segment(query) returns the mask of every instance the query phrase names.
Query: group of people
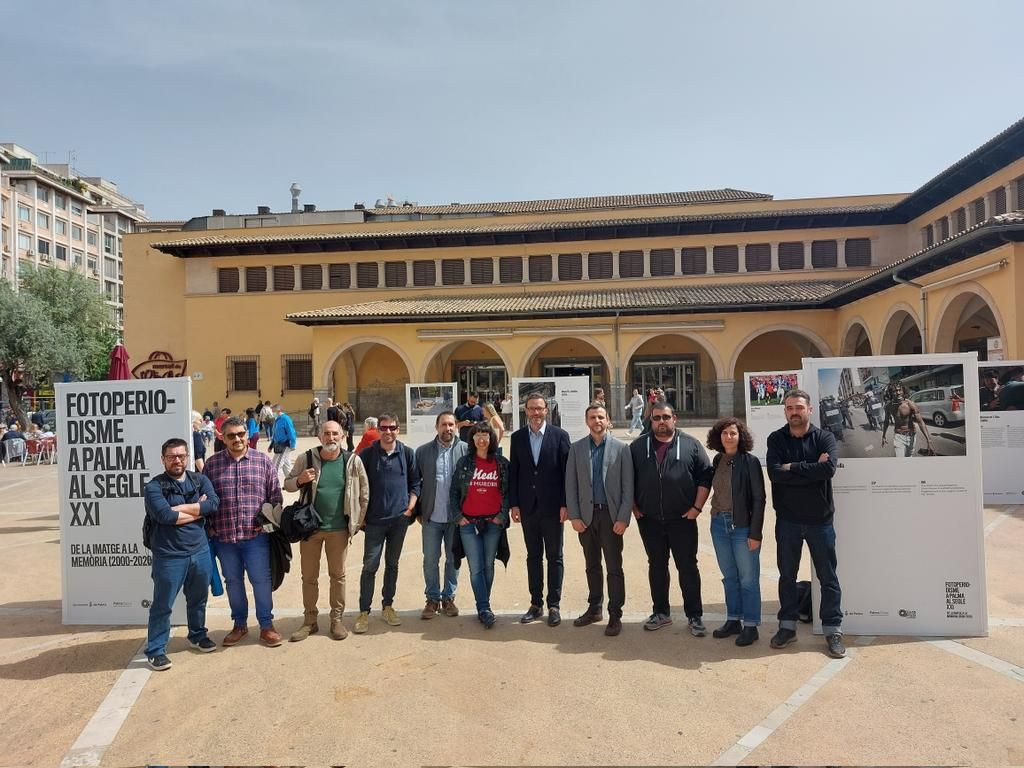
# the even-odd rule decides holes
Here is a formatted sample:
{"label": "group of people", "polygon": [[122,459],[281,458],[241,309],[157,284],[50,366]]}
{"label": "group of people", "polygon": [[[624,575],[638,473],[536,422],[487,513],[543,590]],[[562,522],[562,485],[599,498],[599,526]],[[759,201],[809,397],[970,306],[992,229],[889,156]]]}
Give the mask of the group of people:
{"label": "group of people", "polygon": [[[330,418],[319,426],[319,447],[299,455],[283,480],[286,491],[306,491],[322,522],[319,530],[300,544],[304,620],[289,640],[299,642],[320,631],[318,600],[321,556],[326,552],[329,581],[329,635],[338,640],[345,639],[345,564],[349,543],[361,530],[364,538],[355,634],[369,631],[378,571],[385,561],[379,615],[389,627],[402,623],[394,606],[401,556],[408,529],[417,519],[421,525],[425,602],[420,619],[459,615],[456,599],[460,561],[467,561],[477,620],[488,630],[497,622],[490,600],[497,558],[509,564],[508,529],[518,523],[524,536],[530,604],[520,623],[544,620],[550,628],[561,624],[564,528],[567,521],[578,536],[585,560],[589,607],[572,621],[578,628],[605,621],[605,635],[620,635],[625,595],[622,540],[635,518],[647,556],[652,613],[642,626],[650,632],[671,625],[669,560],[676,566],[689,633],[705,636],[698,564],[698,516],[710,509],[712,537],[725,588],[727,619],[712,635],[748,645],[758,640],[761,611],[759,560],[766,496],[761,464],[751,452],[754,440],[741,420],[722,418],[708,433],[707,446],[716,453],[712,462],[697,440],[679,429],[673,406],[661,400],[650,405],[650,429],[629,445],[610,435],[607,406],[595,400],[584,411],[589,434],[572,444],[566,431],[550,422],[547,399],[537,391],[525,399],[526,425],[511,434],[509,457],[498,454],[498,435],[489,418],[477,418],[476,403],[437,415],[435,438],[415,450],[401,442],[398,417],[385,413],[376,418],[376,439],[360,451],[343,450],[347,429]],[[166,651],[172,602],[182,588],[187,596],[190,645],[202,652],[216,649],[203,625],[212,545],[223,569],[234,626],[222,642],[229,648],[248,634],[248,604],[242,575],[251,582],[262,643],[274,647],[283,642],[273,623],[268,539],[262,524],[264,506],[282,503],[277,468],[269,457],[250,448],[244,420],[230,416],[221,426],[226,449],[207,459],[202,474],[185,473],[188,449],[182,440],[168,440],[161,451],[165,472],[146,485],[146,509],[159,531],[153,546],[154,595],[146,654],[154,670],[171,667]],[[786,425],[768,436],[768,476],[773,485],[779,569],[779,628],[770,645],[779,649],[796,640],[799,598],[796,582],[803,542],[807,541],[822,588],[821,617],[829,654],[844,656],[836,561],[831,480],[836,468],[836,440],[811,423],[811,405],[806,392],[794,389],[785,396]]]}
{"label": "group of people", "polygon": [[979,403],[981,411],[999,411],[1024,409],[1024,367],[1018,366],[1009,366],[1001,371],[991,368],[983,370],[980,376],[981,382]]}

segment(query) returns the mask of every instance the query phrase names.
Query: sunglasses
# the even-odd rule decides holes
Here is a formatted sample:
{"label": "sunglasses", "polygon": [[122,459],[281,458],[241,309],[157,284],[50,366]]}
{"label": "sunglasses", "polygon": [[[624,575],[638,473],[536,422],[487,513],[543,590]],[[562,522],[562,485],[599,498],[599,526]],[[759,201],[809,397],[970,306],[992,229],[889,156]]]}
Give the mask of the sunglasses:
{"label": "sunglasses", "polygon": [[378,431],[385,432],[398,431],[399,427],[398,425],[382,425],[378,427]]}
{"label": "sunglasses", "polygon": [[672,420],[673,416],[671,415],[651,415],[651,421],[668,421]]}
{"label": "sunglasses", "polygon": [[224,438],[228,440],[244,439],[248,438],[248,432],[237,432],[235,433],[224,433]]}

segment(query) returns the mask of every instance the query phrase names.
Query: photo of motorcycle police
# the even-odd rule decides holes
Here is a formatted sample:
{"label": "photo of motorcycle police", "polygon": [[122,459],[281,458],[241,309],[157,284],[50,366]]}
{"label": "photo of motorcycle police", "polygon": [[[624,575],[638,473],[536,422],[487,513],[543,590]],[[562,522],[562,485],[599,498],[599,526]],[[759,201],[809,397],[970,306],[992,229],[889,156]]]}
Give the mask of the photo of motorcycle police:
{"label": "photo of motorcycle police", "polygon": [[841,458],[916,458],[966,455],[964,374],[962,364],[931,366],[852,367],[819,369],[818,374],[818,389],[820,400],[816,407],[820,429],[830,430],[839,442]]}

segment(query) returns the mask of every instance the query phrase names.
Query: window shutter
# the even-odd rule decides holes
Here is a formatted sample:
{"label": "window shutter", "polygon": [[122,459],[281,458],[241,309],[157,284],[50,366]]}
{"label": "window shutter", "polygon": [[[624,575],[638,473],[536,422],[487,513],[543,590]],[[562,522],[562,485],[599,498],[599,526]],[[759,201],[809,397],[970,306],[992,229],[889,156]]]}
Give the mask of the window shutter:
{"label": "window shutter", "polygon": [[770,244],[751,244],[746,246],[745,251],[745,263],[747,272],[767,271],[771,271],[771,248]]}
{"label": "window shutter", "polygon": [[705,274],[707,270],[707,257],[706,248],[702,247],[690,247],[682,249],[681,258],[681,265],[683,274]]}
{"label": "window shutter", "polygon": [[523,279],[523,262],[521,257],[501,257],[499,260],[499,272],[500,282],[504,284],[522,283]]}
{"label": "window shutter", "polygon": [[264,292],[267,288],[267,273],[265,267],[247,267],[245,270],[246,292]]}
{"label": "window shutter", "polygon": [[550,255],[538,255],[534,256],[529,256],[529,278],[530,282],[547,282],[552,280],[552,260]]}
{"label": "window shutter", "polygon": [[959,233],[965,231],[967,227],[966,222],[966,209],[961,207],[955,212],[956,232]]}
{"label": "window shutter", "polygon": [[289,291],[294,290],[295,284],[295,271],[293,266],[273,266],[273,287],[274,291]]}
{"label": "window shutter", "polygon": [[558,254],[558,277],[560,281],[575,281],[582,280],[582,255],[578,253],[572,254]]}
{"label": "window shutter", "polygon": [[357,288],[375,288],[379,287],[379,270],[377,262],[360,262],[356,264]]}
{"label": "window shutter", "polygon": [[836,240],[819,240],[812,242],[811,254],[812,268],[836,268],[838,265],[838,244]]}
{"label": "window shutter", "polygon": [[620,251],[619,256],[619,274],[620,278],[633,278],[642,277],[644,272],[643,265],[643,252],[639,250],[630,250],[628,251]]}
{"label": "window shutter", "polygon": [[998,187],[992,192],[993,208],[994,206],[993,215],[1001,215],[1007,213],[1007,202],[1006,187]]}
{"label": "window shutter", "polygon": [[436,282],[436,263],[432,260],[422,260],[413,262],[413,278],[414,286],[421,287],[434,286]]}
{"label": "window shutter", "polygon": [[471,283],[475,285],[486,284],[492,284],[494,275],[494,264],[493,259],[487,258],[476,258],[470,260],[470,275]]}
{"label": "window shutter", "polygon": [[589,278],[593,280],[598,279],[604,280],[613,278],[613,262],[611,252],[597,252],[588,254],[588,270]]}
{"label": "window shutter", "polygon": [[465,262],[461,259],[443,259],[441,264],[442,270],[442,281],[443,285],[463,285],[465,282]]}
{"label": "window shutter", "polygon": [[871,266],[871,241],[867,238],[853,238],[847,240],[845,244],[845,262],[848,267],[866,267]]}
{"label": "window shutter", "polygon": [[650,252],[650,267],[652,276],[673,276],[675,273],[675,250],[671,248],[653,249]]}
{"label": "window shutter", "polygon": [[315,265],[301,265],[300,272],[301,286],[302,290],[321,290],[323,283],[323,273],[321,265],[317,264]]}
{"label": "window shutter", "polygon": [[801,242],[785,242],[779,244],[779,269],[783,270],[804,269],[804,244]]}
{"label": "window shutter", "polygon": [[239,273],[238,268],[218,268],[218,293],[233,293],[239,291]]}
{"label": "window shutter", "polygon": [[329,265],[329,285],[331,289],[347,289],[351,287],[351,273],[349,264],[344,264],[334,263]]}
{"label": "window shutter", "polygon": [[399,288],[407,286],[407,271],[405,262],[385,262],[384,266],[385,278],[385,286],[391,288]]}
{"label": "window shutter", "polygon": [[715,273],[733,273],[738,272],[738,246],[734,245],[729,245],[725,246],[714,246],[712,255],[713,261],[713,269]]}

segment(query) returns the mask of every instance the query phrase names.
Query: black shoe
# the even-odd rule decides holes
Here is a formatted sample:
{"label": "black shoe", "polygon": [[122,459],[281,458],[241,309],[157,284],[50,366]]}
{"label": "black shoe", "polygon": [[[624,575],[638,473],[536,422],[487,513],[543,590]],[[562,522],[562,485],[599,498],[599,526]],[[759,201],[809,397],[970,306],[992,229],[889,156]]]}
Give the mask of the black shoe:
{"label": "black shoe", "polygon": [[531,605],[527,612],[520,617],[520,623],[526,624],[539,619],[542,617],[543,611],[541,607],[536,605]]}
{"label": "black shoe", "polygon": [[189,641],[190,647],[201,652],[206,653],[214,652],[217,648],[217,645],[208,637],[204,637],[196,642]]}
{"label": "black shoe", "polygon": [[496,622],[496,616],[491,610],[484,610],[479,615],[479,619],[480,621],[486,629],[492,628]]}
{"label": "black shoe", "polygon": [[840,633],[834,633],[826,636],[828,655],[834,658],[844,658],[846,654],[846,649]]}
{"label": "black shoe", "polygon": [[741,622],[738,620],[733,620],[729,619],[721,627],[713,631],[713,637],[720,639],[739,634],[743,628]]}
{"label": "black shoe", "polygon": [[604,634],[610,637],[618,636],[622,630],[622,625],[621,618],[617,616],[611,616],[605,629]]}
{"label": "black shoe", "polygon": [[779,649],[797,641],[797,634],[795,630],[780,628],[770,641],[770,646],[775,649]]}
{"label": "black shoe", "polygon": [[596,611],[591,611],[589,610],[573,621],[573,625],[576,627],[583,627],[603,620],[603,616],[600,610]]}
{"label": "black shoe", "polygon": [[750,645],[759,639],[759,634],[756,626],[744,626],[735,640],[735,644],[742,647]]}
{"label": "black shoe", "polygon": [[548,616],[547,623],[549,627],[557,627],[561,622],[560,610],[556,607],[551,607],[548,611]]}
{"label": "black shoe", "polygon": [[171,661],[165,654],[159,654],[159,655],[148,657],[147,662],[149,667],[155,671],[164,671],[169,669],[173,666]]}

